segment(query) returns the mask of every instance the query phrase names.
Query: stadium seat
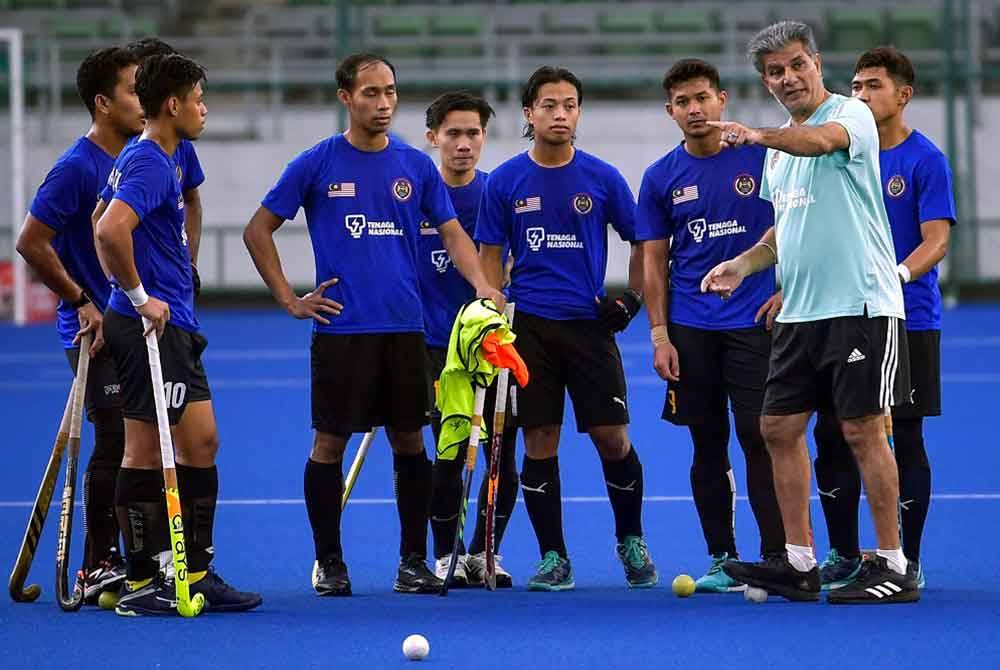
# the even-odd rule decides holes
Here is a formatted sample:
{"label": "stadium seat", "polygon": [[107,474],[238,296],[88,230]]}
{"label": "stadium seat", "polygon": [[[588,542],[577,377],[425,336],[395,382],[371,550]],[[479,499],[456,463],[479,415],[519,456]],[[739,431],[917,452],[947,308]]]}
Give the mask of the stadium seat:
{"label": "stadium seat", "polygon": [[63,39],[80,39],[97,38],[101,30],[101,20],[88,17],[85,19],[69,15],[69,18],[61,18],[51,24],[50,32],[53,36]]}
{"label": "stadium seat", "polygon": [[608,13],[606,12],[599,15],[598,20],[598,28],[601,33],[616,34],[631,34],[648,32],[652,24],[651,17],[648,13]]}
{"label": "stadium seat", "polygon": [[664,35],[663,43],[656,47],[655,52],[687,56],[720,53],[721,45],[717,36],[717,27],[714,15],[705,10],[689,9],[657,12],[653,17],[654,30]]}
{"label": "stadium seat", "polygon": [[386,14],[375,17],[374,22],[374,32],[376,36],[387,37],[417,36],[422,34],[427,26],[427,16],[417,15],[409,15]]}
{"label": "stadium seat", "polygon": [[891,34],[891,40],[894,45],[903,50],[910,49],[936,49],[941,47],[941,41],[939,27],[942,19],[940,11],[932,8],[893,8],[890,16]]}
{"label": "stadium seat", "polygon": [[543,30],[547,33],[551,33],[563,35],[568,34],[584,34],[592,32],[594,25],[592,16],[586,13],[579,14],[572,12],[549,11],[544,14],[542,22]]}
{"label": "stadium seat", "polygon": [[831,10],[827,15],[826,30],[828,48],[834,51],[858,53],[885,42],[884,23],[882,10],[877,8],[859,8],[839,8]]}
{"label": "stadium seat", "polygon": [[484,31],[485,18],[481,15],[449,15],[445,13],[440,15],[436,15],[431,18],[430,27],[430,34],[444,36],[478,36]]}
{"label": "stadium seat", "polygon": [[65,8],[66,4],[65,0],[15,0],[12,4],[13,8],[18,9],[60,9]]}

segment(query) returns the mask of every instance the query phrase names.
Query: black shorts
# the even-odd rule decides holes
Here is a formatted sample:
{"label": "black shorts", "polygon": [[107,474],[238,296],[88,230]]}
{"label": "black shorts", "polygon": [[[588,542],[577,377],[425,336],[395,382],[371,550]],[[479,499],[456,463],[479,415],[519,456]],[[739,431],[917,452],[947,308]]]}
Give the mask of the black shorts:
{"label": "black shorts", "polygon": [[515,346],[529,369],[530,382],[524,389],[514,387],[511,394],[510,407],[514,425],[525,427],[562,424],[566,391],[568,390],[574,409],[578,432],[585,432],[592,427],[604,425],[625,425],[629,423],[626,386],[621,356],[612,333],[594,320],[553,320],[517,311],[514,318]]}
{"label": "black shorts", "polygon": [[423,333],[418,332],[401,333],[337,334],[313,333],[311,347],[311,387],[312,426],[317,431],[338,435],[366,432],[377,426],[384,426],[395,431],[408,432],[420,430],[427,422],[429,412],[427,358]]}
{"label": "black shorts", "polygon": [[924,331],[907,331],[906,335],[910,362],[910,389],[908,397],[908,403],[897,406],[893,411],[893,416],[897,418],[915,418],[929,416],[939,416],[941,412],[940,330],[928,330]]}
{"label": "black shorts", "polygon": [[710,418],[726,415],[727,405],[730,401],[734,414],[760,415],[763,402],[764,386],[768,372],[771,335],[763,326],[743,329],[721,330],[710,330],[669,323],[668,328],[671,341],[679,353],[680,381],[669,381],[662,418],[677,425],[692,425],[701,423]]}
{"label": "black shorts", "polygon": [[906,403],[909,387],[909,357],[903,320],[895,318],[860,315],[797,323],[775,323],[769,371],[766,384],[763,413],[767,415],[786,415],[812,411],[832,412],[838,419],[850,419],[882,413],[885,407]]}
{"label": "black shorts", "polygon": [[[105,313],[104,330],[106,344],[114,361],[121,388],[123,413],[126,418],[149,422],[157,421],[146,343],[141,320],[123,315],[109,308]],[[159,339],[160,362],[170,426],[179,423],[188,403],[209,400],[211,396],[205,371],[201,361],[201,354],[207,346],[207,341],[200,333],[191,333],[167,322],[163,335]]]}
{"label": "black shorts", "polygon": [[[90,360],[88,372],[84,403],[88,419],[93,423],[96,410],[122,410],[122,400],[121,387],[113,360],[106,345]],[[65,350],[66,356],[72,371],[76,373],[80,352],[78,348]]]}

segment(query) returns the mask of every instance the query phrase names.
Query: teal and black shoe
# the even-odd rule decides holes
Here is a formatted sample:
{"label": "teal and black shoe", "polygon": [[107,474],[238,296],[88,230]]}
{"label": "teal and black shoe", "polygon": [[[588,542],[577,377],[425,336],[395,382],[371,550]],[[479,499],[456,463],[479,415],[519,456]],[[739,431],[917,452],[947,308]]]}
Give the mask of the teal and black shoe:
{"label": "teal and black shoe", "polygon": [[725,573],[722,569],[723,564],[732,558],[726,551],[712,556],[712,564],[706,574],[695,580],[696,593],[725,593],[746,591],[746,585],[737,581]]}
{"label": "teal and black shoe", "polygon": [[570,590],[576,587],[569,559],[561,556],[555,551],[547,551],[543,557],[537,572],[527,583],[528,590],[539,591],[557,591]]}
{"label": "teal and black shoe", "polygon": [[831,548],[820,567],[821,590],[828,591],[839,589],[852,583],[856,578],[861,568],[862,562],[861,557],[850,558],[841,556],[836,549]]}
{"label": "teal and black shoe", "polygon": [[630,535],[625,537],[622,542],[617,544],[616,552],[624,567],[626,579],[629,588],[651,588],[658,583],[658,574],[655,566],[650,557],[647,547],[643,538],[639,536]]}

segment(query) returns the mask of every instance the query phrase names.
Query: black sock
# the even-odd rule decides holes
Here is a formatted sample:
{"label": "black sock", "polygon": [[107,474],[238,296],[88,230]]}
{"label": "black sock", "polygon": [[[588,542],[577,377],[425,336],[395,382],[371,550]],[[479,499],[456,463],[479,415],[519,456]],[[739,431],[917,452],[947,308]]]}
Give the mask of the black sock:
{"label": "black sock", "polygon": [[426,558],[428,509],[430,505],[432,489],[432,465],[423,451],[416,454],[406,454],[394,453],[393,459],[395,490],[401,532],[400,555],[405,558],[413,553]]}
{"label": "black sock", "polygon": [[616,461],[601,459],[606,486],[615,519],[615,531],[618,542],[622,542],[626,536],[642,536],[643,469],[633,443],[624,459]]}
{"label": "black sock", "polygon": [[722,415],[689,427],[694,447],[693,459],[690,474],[692,492],[709,553],[714,556],[726,552],[732,559],[737,556],[734,531],[735,485],[728,455],[729,429],[728,416]]}
{"label": "black sock", "polygon": [[[494,527],[495,543],[495,552],[499,553],[500,544],[516,503],[519,481],[516,463],[516,428],[508,428],[504,433],[501,454],[498,489],[496,493],[496,510]],[[473,539],[469,547],[469,553],[476,554],[485,552],[485,521],[488,491],[488,471],[490,463],[489,450],[486,454],[487,469],[480,487],[477,504],[476,524]]]}
{"label": "black sock", "polygon": [[532,459],[525,455],[522,463],[521,488],[528,515],[538,540],[540,554],[544,556],[548,551],[555,551],[565,558],[567,554],[562,526],[561,489],[558,462],[558,457],[538,460]]}
{"label": "black sock", "polygon": [[189,570],[196,573],[207,570],[214,554],[213,537],[214,520],[218,496],[218,472],[216,467],[201,468],[178,464],[176,468],[179,493],[181,501]]}
{"label": "black sock", "polygon": [[341,519],[341,503],[344,487],[342,462],[329,464],[321,463],[308,459],[305,467],[304,478],[304,491],[307,513],[313,533],[316,560],[321,562],[334,556],[343,558],[340,529]]}
{"label": "black sock", "polygon": [[154,577],[159,569],[158,554],[163,551],[169,551],[169,542],[162,470],[152,470],[120,468],[116,484],[116,511],[119,525],[124,531],[127,579],[137,581]]}
{"label": "black sock", "polygon": [[112,553],[120,554],[119,536],[120,532],[115,510],[116,483],[125,445],[123,417],[119,410],[97,409],[92,417],[95,431],[95,441],[93,453],[88,463],[83,482],[85,539],[84,568],[91,569]]}
{"label": "black sock", "polygon": [[922,417],[910,419],[899,419],[894,422],[894,440],[895,452],[898,468],[900,495],[900,511],[902,534],[902,545],[907,560],[919,561],[922,535],[928,512],[931,492],[931,472],[922,434]]}
{"label": "black sock", "polygon": [[784,552],[786,543],[781,514],[774,488],[772,463],[760,430],[759,416],[755,414],[741,414],[735,416],[736,434],[745,458],[748,497],[759,531],[761,539],[760,551],[762,556]]}
{"label": "black sock", "polygon": [[[433,535],[434,551],[435,559],[452,553],[462,501],[466,448],[462,447],[454,460],[436,459],[433,465],[431,506],[430,511],[430,523]],[[465,552],[460,541],[459,553]]]}
{"label": "black sock", "polygon": [[844,440],[840,423],[835,417],[819,413],[814,430],[817,452],[815,463],[817,487],[828,531],[830,547],[836,550],[842,557],[855,558],[860,557],[859,538],[859,507],[861,491],[861,477],[849,445]]}

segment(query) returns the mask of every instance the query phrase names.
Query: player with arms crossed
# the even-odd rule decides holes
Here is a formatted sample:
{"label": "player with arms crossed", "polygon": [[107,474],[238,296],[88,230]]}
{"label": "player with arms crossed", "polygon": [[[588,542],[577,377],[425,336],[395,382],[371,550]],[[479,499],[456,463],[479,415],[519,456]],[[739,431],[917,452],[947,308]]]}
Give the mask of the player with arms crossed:
{"label": "player with arms crossed", "polygon": [[728,100],[715,67],[699,59],[684,59],[673,65],[663,80],[667,111],[684,134],[684,142],[646,170],[639,196],[636,236],[644,244],[644,290],[654,349],[654,369],[668,384],[662,419],[688,427],[695,450],[689,478],[704,535],[713,564],[695,584],[698,592],[726,592],[746,588],[721,571],[724,561],[737,558],[735,536],[735,484],[728,454],[730,431],[727,403],[732,404],[736,433],[746,459],[749,500],[760,531],[762,556],[783,554],[785,540],[773,484],[770,458],[760,432],[760,417],[771,339],[764,326],[756,325],[757,310],[775,293],[775,277],[771,269],[748,278],[734,297],[720,305],[717,297],[700,292],[700,280],[712,267],[752,246],[773,224],[773,208],[758,196],[765,150],[757,145],[725,149],[720,146],[720,131],[706,122],[720,120]]}
{"label": "player with arms crossed", "polygon": [[[477,169],[487,134],[487,124],[494,111],[486,101],[465,91],[444,93],[432,102],[426,112],[427,140],[441,152],[440,171],[460,223],[468,235],[473,236],[487,174]],[[437,229],[425,221],[421,223],[417,260],[423,306],[429,378],[433,389],[445,365],[448,342],[455,317],[462,305],[475,297],[475,291],[452,264]],[[453,460],[437,458],[434,465],[430,519],[433,535],[436,575],[443,580],[446,576],[456,533],[462,489],[462,471],[465,461],[464,450]],[[484,475],[478,498],[475,532],[468,553],[458,558],[453,586],[482,585],[485,568],[485,516],[489,479]],[[497,493],[496,534],[498,545],[516,503],[518,475],[515,462],[516,428],[505,430],[501,456],[500,488]],[[484,424],[491,430],[496,387],[487,391]],[[440,415],[431,392],[431,424],[436,442],[440,431]],[[497,586],[512,586],[512,576],[497,563]],[[484,449],[488,464],[491,450]]]}
{"label": "player with arms crossed", "polygon": [[100,256],[115,280],[104,322],[105,336],[121,381],[125,422],[125,454],[117,483],[117,512],[124,533],[127,558],[127,584],[116,610],[120,615],[174,614],[173,580],[160,574],[157,553],[163,547],[155,540],[164,535],[167,522],[153,392],[142,316],[158,335],[171,432],[177,454],[176,472],[182,500],[191,593],[205,596],[208,611],[242,611],[257,607],[263,601],[258,594],[240,592],[227,585],[209,565],[215,552],[212,539],[218,491],[218,473],[215,462],[219,439],[201,354],[207,345],[194,312],[191,264],[184,227],[184,201],[174,154],[181,139],[193,140],[203,132],[207,111],[203,101],[204,68],[181,55],[151,56],[143,61],[136,74],[136,91],[146,116],[146,127],[139,140],[125,149],[116,161],[112,181],[114,195],[97,224],[97,240]]}
{"label": "player with arms crossed", "polygon": [[[432,487],[432,466],[426,455],[421,431],[428,413],[427,365],[416,250],[422,220],[435,227],[453,263],[481,297],[492,299],[502,308],[503,296],[489,286],[478,262],[474,245],[458,221],[444,182],[430,158],[388,133],[397,102],[395,70],[387,60],[372,54],[355,54],[345,59],[337,68],[338,99],[349,110],[350,126],[344,134],[331,137],[300,154],[287,167],[246,227],[244,238],[257,269],[279,303],[295,318],[315,320],[311,347],[313,448],[306,464],[304,479],[305,498],[316,549],[312,585],[319,595],[351,595],[351,588],[340,537],[343,453],[351,434],[385,425],[392,448],[396,495],[401,528],[400,562],[393,590],[409,593],[437,593],[442,583],[426,566],[427,521]],[[294,293],[283,272],[273,236],[285,220],[292,220],[303,207],[315,255],[318,288],[300,298]]]}
{"label": "player with arms crossed", "polygon": [[780,261],[784,305],[775,325],[761,428],[772,458],[775,485],[786,535],[787,557],[771,557],[761,563],[728,561],[723,568],[732,578],[794,600],[818,600],[821,582],[812,545],[809,510],[810,464],[804,436],[812,413],[821,409],[834,413],[859,466],[874,519],[878,545],[877,555],[865,563],[854,584],[829,594],[831,603],[874,603],[911,602],[920,599],[915,581],[908,575],[899,540],[897,469],[882,426],[886,408],[905,401],[909,382],[902,296],[888,219],[881,196],[878,132],[870,110],[861,101],[828,92],[823,83],[821,63],[810,27],[797,21],[782,21],[764,29],[749,42],[749,56],[772,95],[788,112],[791,120],[779,129],[756,129],[730,122],[718,122],[725,145],[757,144],[768,148],[759,195],[774,204],[775,224],[758,245],[711,270],[701,287],[729,298],[745,278]]}
{"label": "player with arms crossed", "polygon": [[526,452],[521,471],[521,488],[542,557],[537,573],[527,584],[530,590],[560,591],[573,588],[575,583],[562,529],[561,489],[557,454],[566,390],[573,403],[579,433],[588,433],[600,456],[615,520],[618,553],[630,588],[653,587],[659,579],[643,538],[641,520],[643,485],[642,465],[628,435],[627,393],[621,357],[613,333],[623,331],[641,307],[642,259],[640,246],[632,243],[628,291],[617,301],[604,294],[609,222],[625,241],[634,241],[635,199],[618,169],[573,146],[583,95],[581,81],[568,70],[545,66],[532,73],[522,95],[526,137],[534,141],[530,150],[505,162],[489,175],[476,231],[483,263],[495,287],[502,282],[504,249],[509,247],[514,258],[509,295],[518,304],[514,322],[518,349],[532,375],[530,384],[512,395],[511,408],[515,424],[523,428]]}
{"label": "player with arms crossed", "polygon": [[128,138],[143,130],[143,113],[135,92],[136,59],[124,49],[115,47],[97,50],[85,58],[77,70],[77,90],[93,120],[89,131],[70,146],[57,161],[37,191],[17,241],[17,249],[46,285],[60,297],[57,313],[57,331],[72,369],[76,371],[80,337],[87,332],[94,334],[85,400],[88,419],[94,424],[95,442],[84,480],[86,535],[83,565],[86,601],[90,601],[104,590],[117,591],[125,574],[119,546],[119,530],[115,512],[115,485],[125,446],[125,437],[119,380],[112,359],[104,346],[103,315],[112,288],[98,262],[91,219],[94,204]]}
{"label": "player with arms crossed", "polygon": [[[956,220],[951,172],[946,157],[926,136],[904,123],[903,112],[913,95],[914,69],[906,55],[891,47],[880,47],[864,53],[857,62],[852,87],[853,95],[871,107],[879,132],[882,193],[892,230],[898,273],[902,281],[911,372],[910,402],[892,409],[894,445],[899,478],[902,545],[908,568],[922,589],[925,581],[920,563],[921,539],[930,501],[931,473],[923,436],[923,417],[941,414],[940,342],[941,304],[937,265],[947,252],[951,226]],[[858,532],[858,510],[861,488],[859,472],[834,417],[821,412],[814,431],[817,446],[816,475],[830,540],[830,552],[819,570],[824,590],[841,587],[854,580],[861,566]]]}

